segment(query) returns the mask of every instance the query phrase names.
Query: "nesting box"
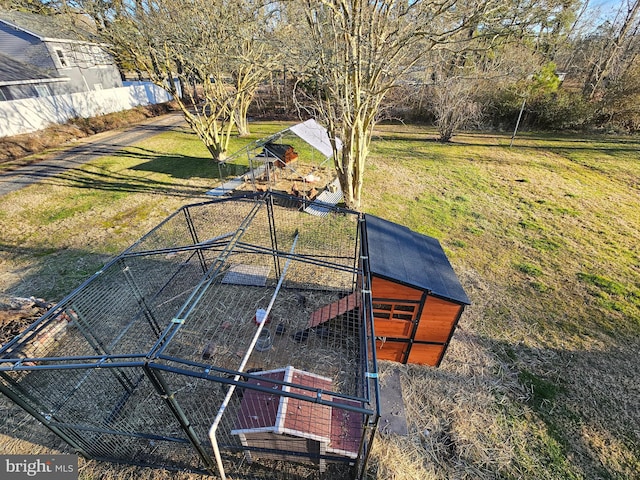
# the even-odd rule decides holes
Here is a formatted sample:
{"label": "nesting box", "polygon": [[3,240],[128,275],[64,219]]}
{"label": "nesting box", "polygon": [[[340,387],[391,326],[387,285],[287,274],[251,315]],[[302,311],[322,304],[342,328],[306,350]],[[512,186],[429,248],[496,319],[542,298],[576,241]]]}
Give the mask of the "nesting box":
{"label": "nesting box", "polygon": [[378,359],[436,366],[440,364],[463,310],[470,302],[438,240],[415,232],[403,226],[366,214],[366,230],[367,234],[374,322]]}
{"label": "nesting box", "polygon": [[294,149],[291,145],[285,144],[280,144],[268,142],[264,146],[263,156],[268,157],[276,157],[275,165],[281,168],[288,164],[297,160],[298,156]]}
{"label": "nesting box", "polygon": [[[236,428],[230,432],[238,436],[243,446],[249,448],[244,452],[248,459],[252,459],[250,449],[259,449],[256,457],[300,462],[305,461],[317,464],[322,472],[326,466],[326,461],[322,456],[332,455],[353,458],[357,457],[362,431],[361,415],[339,408],[340,405],[362,406],[348,399],[334,398],[328,394],[319,395],[318,391],[332,391],[332,379],[288,366],[284,368],[256,373],[261,379],[252,378],[247,383],[255,387],[267,388],[269,391],[245,388],[236,421]],[[335,403],[336,408],[314,402],[318,398]],[[308,400],[285,396],[287,392],[308,397]],[[311,389],[285,385],[277,382],[284,382]]]}

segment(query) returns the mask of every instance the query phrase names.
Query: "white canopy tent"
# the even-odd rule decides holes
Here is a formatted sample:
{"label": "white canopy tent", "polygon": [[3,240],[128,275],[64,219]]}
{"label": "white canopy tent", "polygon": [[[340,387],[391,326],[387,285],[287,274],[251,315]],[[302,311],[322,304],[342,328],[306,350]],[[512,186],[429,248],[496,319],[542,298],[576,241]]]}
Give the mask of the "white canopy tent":
{"label": "white canopy tent", "polygon": [[[306,121],[295,125],[287,129],[315,148],[328,158],[333,157],[333,149],[326,129],[319,124],[314,119],[310,119]],[[340,139],[336,139],[338,150],[342,149],[342,143]]]}

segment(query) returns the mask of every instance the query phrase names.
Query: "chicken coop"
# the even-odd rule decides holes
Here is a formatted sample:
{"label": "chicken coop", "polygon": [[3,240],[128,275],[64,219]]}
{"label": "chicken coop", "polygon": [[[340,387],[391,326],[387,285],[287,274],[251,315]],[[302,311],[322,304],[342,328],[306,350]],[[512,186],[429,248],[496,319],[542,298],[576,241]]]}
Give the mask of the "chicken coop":
{"label": "chicken coop", "polygon": [[[336,177],[332,161],[333,147],[325,128],[312,119],[290,126],[274,134],[248,144],[218,164],[218,168],[221,184],[206,193],[214,197],[230,195],[237,191],[274,191],[292,196],[303,203],[316,200],[320,203],[336,204],[342,196]],[[342,144],[339,139],[333,139],[339,151]]]}
{"label": "chicken coop", "polygon": [[328,208],[325,216],[308,215],[284,196],[273,193],[251,192],[184,206],[103,267],[27,329],[0,348],[0,391],[86,458],[206,473],[223,478],[362,478],[380,414],[369,263],[363,243],[364,215],[334,207]]}
{"label": "chicken coop", "polygon": [[424,364],[438,367],[441,362],[463,311],[470,302],[443,249],[437,239],[413,231],[404,226],[370,215],[366,215],[365,226],[372,293],[374,324],[378,359],[389,360],[404,363]]}

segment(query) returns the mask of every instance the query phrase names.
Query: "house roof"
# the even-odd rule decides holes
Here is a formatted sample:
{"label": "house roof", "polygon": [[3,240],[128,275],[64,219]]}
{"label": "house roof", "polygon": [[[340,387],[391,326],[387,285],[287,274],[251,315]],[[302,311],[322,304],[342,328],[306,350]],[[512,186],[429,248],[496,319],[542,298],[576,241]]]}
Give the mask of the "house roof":
{"label": "house roof", "polygon": [[25,64],[5,55],[0,52],[0,86],[34,84],[68,81],[67,77],[55,77],[36,67]]}
{"label": "house roof", "polygon": [[93,35],[80,26],[71,23],[70,17],[64,17],[60,15],[41,15],[27,12],[2,10],[0,8],[0,21],[10,25],[38,38],[43,41],[52,40],[77,41],[84,42]]}
{"label": "house roof", "polygon": [[438,240],[434,238],[417,233],[404,226],[367,214],[365,220],[368,244],[370,269],[373,274],[427,291],[437,296],[463,304],[471,304]]}

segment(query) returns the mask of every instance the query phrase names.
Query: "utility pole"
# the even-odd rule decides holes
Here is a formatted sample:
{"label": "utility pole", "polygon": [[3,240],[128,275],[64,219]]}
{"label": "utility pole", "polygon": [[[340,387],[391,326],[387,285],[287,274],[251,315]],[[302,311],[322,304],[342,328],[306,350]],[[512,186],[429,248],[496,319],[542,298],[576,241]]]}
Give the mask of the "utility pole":
{"label": "utility pole", "polygon": [[525,107],[526,101],[526,95],[523,100],[519,114],[517,120],[514,131],[511,138],[510,144],[510,148],[512,147],[521,119]]}

